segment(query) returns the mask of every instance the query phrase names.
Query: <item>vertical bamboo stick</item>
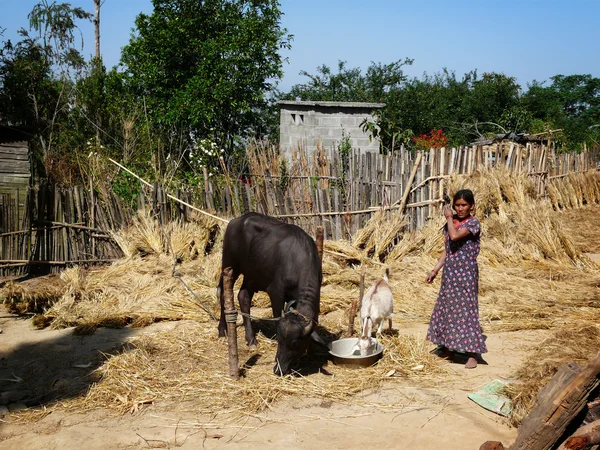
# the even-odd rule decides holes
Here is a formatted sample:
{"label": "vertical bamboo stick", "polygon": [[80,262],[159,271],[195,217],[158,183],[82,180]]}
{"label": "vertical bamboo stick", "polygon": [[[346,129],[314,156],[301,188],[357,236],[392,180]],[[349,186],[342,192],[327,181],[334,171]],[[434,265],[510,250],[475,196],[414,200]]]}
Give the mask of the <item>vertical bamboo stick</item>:
{"label": "vertical bamboo stick", "polygon": [[359,289],[359,297],[353,301],[349,310],[348,319],[348,325],[347,334],[350,338],[354,333],[354,324],[357,313],[360,310],[364,293],[364,286],[366,270],[366,266],[362,264],[361,271]]}

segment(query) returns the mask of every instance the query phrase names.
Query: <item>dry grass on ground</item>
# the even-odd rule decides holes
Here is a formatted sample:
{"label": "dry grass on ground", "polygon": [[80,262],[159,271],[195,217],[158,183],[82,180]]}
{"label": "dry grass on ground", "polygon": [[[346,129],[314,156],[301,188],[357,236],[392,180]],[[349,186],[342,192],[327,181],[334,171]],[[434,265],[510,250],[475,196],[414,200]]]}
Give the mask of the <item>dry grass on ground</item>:
{"label": "dry grass on ground", "polygon": [[[172,331],[134,339],[126,352],[109,358],[98,370],[99,380],[84,398],[73,399],[63,406],[74,408],[105,406],[122,411],[135,410],[140,404],[161,399],[202,399],[207,412],[221,411],[234,396],[244,413],[267,407],[277,398],[299,394],[345,401],[358,393],[379,387],[389,373],[418,382],[428,382],[444,375],[439,361],[428,353],[429,345],[421,338],[387,336],[382,339],[387,351],[378,366],[356,372],[327,364],[326,373],[280,378],[271,375],[276,343],[260,335],[260,355],[253,358],[240,382],[234,384],[225,374],[226,343],[216,338],[216,325],[173,272],[181,277],[215,316],[219,310],[215,290],[219,273],[222,227],[201,217],[189,224],[160,229],[151,219],[141,216],[132,227],[114,236],[127,257],[102,270],[88,272],[74,267],[62,273],[67,292],[43,316],[42,324],[51,321],[53,327],[76,326],[79,333],[92,332],[98,326],[144,325],[152,321],[192,319],[195,323],[183,322]],[[450,180],[450,194],[462,186],[474,189],[484,235],[480,260],[480,318],[486,332],[560,327],[566,323],[581,328],[597,322],[600,303],[600,270],[580,252],[558,219],[551,202],[534,200],[535,190],[528,177],[498,170]],[[321,305],[322,323],[332,335],[340,335],[346,326],[345,312],[357,296],[361,263],[367,266],[367,286],[383,274],[385,264],[391,271],[391,284],[395,293],[395,322],[428,322],[439,288],[439,279],[430,286],[423,281],[442,249],[441,220],[435,217],[419,232],[405,232],[405,218],[397,213],[378,213],[352,242],[325,242]],[[571,192],[573,198],[591,199],[594,190],[571,187],[579,180],[569,178],[552,184],[558,191]],[[267,296],[255,296],[254,306],[268,307]],[[240,343],[241,360],[249,360],[254,356]],[[316,361],[306,360],[304,365],[319,367]],[[600,178],[588,175],[590,184]]]}
{"label": "dry grass on ground", "polygon": [[301,366],[310,373],[277,378],[272,371],[277,342],[259,334],[259,351],[251,354],[246,345],[242,333],[238,333],[240,362],[245,364],[244,374],[239,381],[232,381],[227,374],[227,341],[217,338],[214,327],[188,321],[180,323],[174,330],[139,337],[131,340],[127,350],[110,358],[97,372],[100,381],[92,387],[86,396],[67,402],[65,406],[79,410],[101,407],[113,408],[119,411],[135,411],[140,405],[160,400],[185,401],[194,399],[200,406],[199,414],[233,413],[248,414],[267,408],[275,401],[285,396],[298,396],[339,401],[346,401],[359,393],[379,387],[383,383],[398,377],[415,380],[421,383],[433,380],[445,372],[424,341],[413,336],[384,336],[381,341],[386,348],[386,357],[376,366],[360,370],[347,369],[327,363],[322,369],[323,358],[316,356],[306,357]]}

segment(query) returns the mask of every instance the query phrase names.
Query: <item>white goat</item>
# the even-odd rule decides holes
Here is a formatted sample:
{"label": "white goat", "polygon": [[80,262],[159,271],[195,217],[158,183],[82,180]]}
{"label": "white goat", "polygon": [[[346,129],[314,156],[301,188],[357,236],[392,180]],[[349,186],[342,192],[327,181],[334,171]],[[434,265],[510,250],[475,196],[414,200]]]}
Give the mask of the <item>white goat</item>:
{"label": "white goat", "polygon": [[360,312],[361,320],[363,324],[363,336],[371,337],[373,325],[378,327],[377,333],[380,334],[383,327],[383,320],[388,319],[390,331],[392,328],[393,306],[393,296],[391,288],[389,284],[389,269],[386,269],[384,276],[369,288],[362,300],[362,304]]}

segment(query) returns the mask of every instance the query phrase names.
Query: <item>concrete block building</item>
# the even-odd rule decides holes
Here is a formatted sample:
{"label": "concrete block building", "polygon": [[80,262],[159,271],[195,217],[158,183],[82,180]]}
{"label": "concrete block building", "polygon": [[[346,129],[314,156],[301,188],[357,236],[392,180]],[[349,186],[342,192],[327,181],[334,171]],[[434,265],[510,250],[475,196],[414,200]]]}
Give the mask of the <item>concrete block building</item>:
{"label": "concrete block building", "polygon": [[336,148],[342,137],[342,133],[350,137],[352,148],[367,152],[379,152],[379,140],[374,138],[370,140],[368,135],[362,131],[361,125],[365,119],[374,120],[373,112],[384,107],[383,103],[336,102],[324,101],[280,101],[280,146],[283,153],[287,155],[300,144],[310,150],[316,149],[317,143],[321,142],[325,149]]}

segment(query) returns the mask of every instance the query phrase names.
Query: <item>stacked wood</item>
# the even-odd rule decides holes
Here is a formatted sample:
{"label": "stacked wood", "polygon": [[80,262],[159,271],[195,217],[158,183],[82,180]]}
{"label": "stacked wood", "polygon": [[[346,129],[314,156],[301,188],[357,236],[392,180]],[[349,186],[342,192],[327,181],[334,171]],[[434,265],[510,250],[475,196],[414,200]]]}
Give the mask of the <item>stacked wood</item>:
{"label": "stacked wood", "polygon": [[[547,450],[555,447],[560,443],[559,449],[577,450],[595,448],[600,442],[600,420],[596,420],[590,424],[576,422],[581,416],[582,411],[587,408],[588,412],[587,417],[594,417],[595,408],[598,403],[598,388],[600,384],[600,351],[584,368],[572,362],[560,367],[556,374],[538,394],[536,406],[521,424],[517,438],[509,450]],[[486,442],[479,449],[492,449],[497,442]],[[567,430],[577,427],[576,431],[569,436]]]}

